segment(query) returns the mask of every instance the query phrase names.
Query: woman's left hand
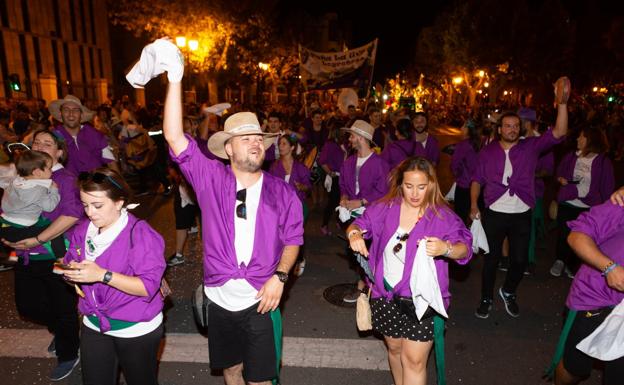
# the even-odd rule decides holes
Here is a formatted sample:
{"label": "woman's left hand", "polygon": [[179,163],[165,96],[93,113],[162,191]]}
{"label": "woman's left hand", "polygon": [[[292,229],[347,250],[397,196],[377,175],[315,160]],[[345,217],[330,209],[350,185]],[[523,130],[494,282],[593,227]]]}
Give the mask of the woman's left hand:
{"label": "woman's left hand", "polygon": [[428,256],[435,257],[443,255],[447,252],[448,249],[446,241],[440,239],[436,237],[426,237],[426,253]]}
{"label": "woman's left hand", "polygon": [[15,242],[11,242],[4,239],[2,239],[2,242],[7,246],[14,249],[21,250],[25,250],[33,248],[40,245],[40,243],[36,240],[35,236],[31,238],[27,238],[20,241]]}
{"label": "woman's left hand", "polygon": [[106,270],[100,267],[93,261],[85,260],[79,263],[73,262],[69,265],[76,269],[72,270],[64,270],[64,276],[68,279],[73,282],[80,283],[88,283],[101,282],[106,271]]}

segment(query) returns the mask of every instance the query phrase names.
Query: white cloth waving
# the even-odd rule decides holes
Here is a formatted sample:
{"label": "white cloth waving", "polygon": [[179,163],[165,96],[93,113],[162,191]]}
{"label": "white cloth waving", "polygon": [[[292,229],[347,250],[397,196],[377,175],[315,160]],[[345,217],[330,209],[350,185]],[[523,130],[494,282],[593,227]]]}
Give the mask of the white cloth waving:
{"label": "white cloth waving", "polygon": [[144,48],[139,60],[126,75],[126,80],[135,88],[143,88],[151,79],[156,77],[164,72],[167,72],[167,76],[170,82],[181,82],[184,71],[184,58],[178,47],[170,41],[165,39],[158,39]]}
{"label": "white cloth waving", "polygon": [[421,239],[419,242],[410,278],[410,287],[417,317],[420,320],[425,313],[428,307],[430,307],[443,317],[448,318],[442,297],[437,275],[437,272],[434,259],[426,254],[426,239]]}
{"label": "white cloth waving", "polygon": [[624,300],[621,301],[605,319],[597,329],[576,345],[577,348],[588,355],[603,361],[612,361],[624,356]]}
{"label": "white cloth waving", "polygon": [[470,228],[473,238],[472,246],[473,250],[473,253],[478,253],[480,248],[483,250],[484,254],[489,254],[489,247],[486,235],[482,224],[479,218],[475,218],[472,223]]}

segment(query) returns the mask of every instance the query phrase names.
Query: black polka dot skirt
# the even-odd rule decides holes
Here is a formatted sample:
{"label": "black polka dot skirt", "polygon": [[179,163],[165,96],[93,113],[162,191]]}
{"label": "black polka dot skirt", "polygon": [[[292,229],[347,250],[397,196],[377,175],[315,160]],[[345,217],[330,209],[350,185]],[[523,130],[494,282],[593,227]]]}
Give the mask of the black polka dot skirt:
{"label": "black polka dot skirt", "polygon": [[433,317],[421,320],[413,319],[402,313],[398,305],[383,298],[370,298],[373,328],[385,336],[396,338],[405,338],[414,341],[426,342],[434,340],[434,326]]}

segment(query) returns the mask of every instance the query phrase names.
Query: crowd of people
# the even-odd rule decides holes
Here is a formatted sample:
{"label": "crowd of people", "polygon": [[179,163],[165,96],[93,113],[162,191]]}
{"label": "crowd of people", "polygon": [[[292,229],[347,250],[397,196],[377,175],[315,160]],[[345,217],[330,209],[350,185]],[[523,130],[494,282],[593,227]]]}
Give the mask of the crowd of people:
{"label": "crowd of people", "polygon": [[[429,128],[430,114],[405,108],[388,115],[372,105],[363,114],[350,105],[347,114],[322,110],[318,100],[300,110],[290,105],[252,112],[239,105],[183,105],[181,79],[170,75],[165,103],[135,109],[127,99],[91,110],[73,95],[37,107],[37,115],[22,106],[1,114],[0,129],[6,165],[2,167],[2,242],[16,253],[14,267],[16,308],[21,315],[44,323],[55,336],[48,349],[59,359],[49,378],[55,382],[68,376],[81,361],[84,384],[114,384],[120,367],[128,384],[157,384],[157,353],[163,333],[163,303],[168,291],[164,269],[185,263],[184,243],[200,217],[203,252],[203,289],[208,306],[210,368],[223,370],[225,384],[268,384],[279,379],[281,326],[280,304],[289,275],[305,272],[304,225],[312,207],[322,212],[321,233],[328,236],[340,231],[348,241],[355,283],[342,300],[355,303],[370,291],[372,329],[383,336],[394,384],[427,384],[427,358],[434,345],[443,344],[444,324],[450,302],[448,263],[469,264],[474,252],[470,223],[481,222],[490,248],[483,258],[480,298],[475,298],[475,317],[488,318],[497,295],[511,318],[522,315],[516,291],[534,262],[536,239],[543,228],[545,181],[550,176],[559,185],[555,202],[558,236],[556,255],[550,272],[553,276],[568,275],[574,279],[566,303],[569,321],[562,333],[560,355],[554,359],[556,385],[575,384],[589,375],[593,360],[575,346],[594,330],[624,298],[624,258],[620,247],[624,238],[624,190],[616,190],[612,159],[622,155],[609,151],[607,135],[619,136],[594,124],[579,124],[579,114],[569,112],[570,81],[561,77],[555,84],[555,111],[542,114],[527,105],[509,111],[479,110],[462,117],[463,140],[443,150]],[[128,212],[135,196],[150,193],[174,194],[176,253],[166,259],[164,240],[149,224]],[[443,195],[437,177],[442,150],[452,155],[451,169],[456,185],[451,206]],[[140,74],[147,82],[167,69],[168,75],[184,72],[178,56],[162,54],[160,72]],[[605,364],[605,384],[617,384],[624,375],[624,357]],[[496,286],[496,270],[507,269],[504,284]],[[127,176],[140,180],[134,189],[126,182]]]}

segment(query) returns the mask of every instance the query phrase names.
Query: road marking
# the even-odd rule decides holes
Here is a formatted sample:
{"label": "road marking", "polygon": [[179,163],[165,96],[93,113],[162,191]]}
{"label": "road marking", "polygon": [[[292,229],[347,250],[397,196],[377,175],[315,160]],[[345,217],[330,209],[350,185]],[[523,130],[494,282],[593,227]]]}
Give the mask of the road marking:
{"label": "road marking", "polygon": [[[374,340],[340,339],[291,337],[285,337],[283,345],[283,366],[317,368],[357,369],[378,370],[389,370],[385,348],[382,341]],[[51,340],[51,334],[44,329],[0,329],[0,357],[14,357],[53,358],[47,351],[47,347]],[[199,334],[175,333],[167,333],[161,347],[161,362],[167,362],[208,363],[208,347],[207,338]]]}

